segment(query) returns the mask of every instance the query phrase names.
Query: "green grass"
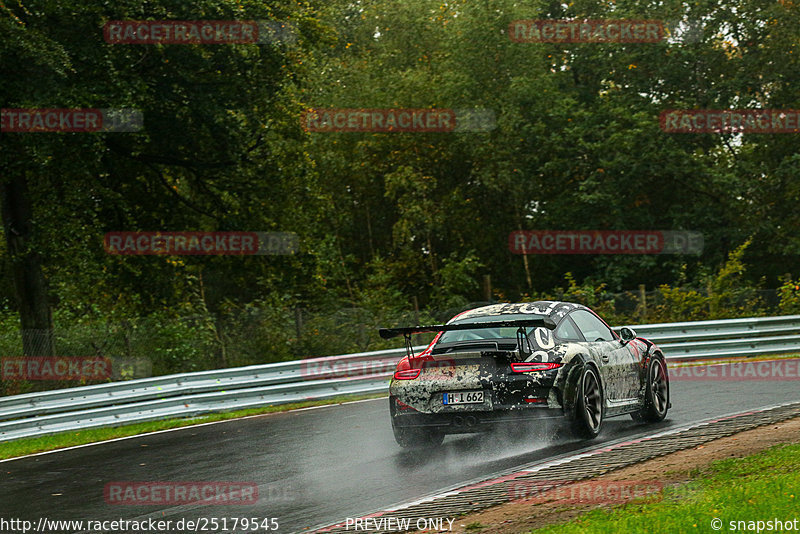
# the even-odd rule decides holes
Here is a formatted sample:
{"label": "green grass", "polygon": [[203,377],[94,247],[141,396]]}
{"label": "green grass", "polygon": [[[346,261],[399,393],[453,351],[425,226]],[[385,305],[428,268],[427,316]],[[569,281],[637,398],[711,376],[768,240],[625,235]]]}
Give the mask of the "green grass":
{"label": "green grass", "polygon": [[302,408],[335,404],[345,402],[383,397],[382,393],[375,395],[345,396],[328,399],[287,404],[273,405],[264,407],[214,414],[191,418],[170,419],[105,428],[90,429],[73,432],[66,432],[45,436],[23,439],[7,442],[0,442],[0,460],[63,448],[164,430],[244,417],[248,416],[282,412]]}
{"label": "green grass", "polygon": [[[695,480],[688,484],[663,490],[660,497],[651,497],[614,508],[595,510],[575,518],[568,523],[553,525],[532,531],[536,534],[631,533],[694,533],[748,531],[755,532],[756,524],[743,525],[737,524],[733,530],[729,521],[768,521],[772,520],[791,521],[797,516],[800,527],[800,444],[776,446],[749,457],[716,461]],[[720,530],[714,530],[710,524],[715,517],[722,521]],[[781,532],[774,524],[772,531],[764,523],[761,532]]]}

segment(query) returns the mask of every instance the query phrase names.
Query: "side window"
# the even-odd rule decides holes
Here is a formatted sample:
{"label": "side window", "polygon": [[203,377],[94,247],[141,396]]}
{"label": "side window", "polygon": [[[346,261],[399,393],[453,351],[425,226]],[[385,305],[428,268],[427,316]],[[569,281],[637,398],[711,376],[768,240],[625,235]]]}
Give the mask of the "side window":
{"label": "side window", "polygon": [[586,340],[590,342],[597,341],[611,341],[615,339],[613,332],[600,320],[593,314],[585,310],[576,310],[569,315],[574,321]]}
{"label": "side window", "polygon": [[559,340],[566,341],[585,341],[573,322],[569,317],[565,317],[558,326],[555,331],[555,335]]}

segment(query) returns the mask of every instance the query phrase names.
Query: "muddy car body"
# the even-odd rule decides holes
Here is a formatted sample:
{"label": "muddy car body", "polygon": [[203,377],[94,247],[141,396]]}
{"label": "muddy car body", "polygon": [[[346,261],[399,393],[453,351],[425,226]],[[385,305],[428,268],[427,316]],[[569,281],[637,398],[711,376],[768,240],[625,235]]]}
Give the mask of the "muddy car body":
{"label": "muddy car body", "polygon": [[[578,437],[591,438],[597,435],[605,418],[629,414],[636,420],[653,422],[663,420],[669,407],[669,383],[664,355],[656,345],[635,335],[631,328],[622,328],[619,335],[590,309],[582,305],[564,302],[541,301],[528,303],[490,305],[459,314],[444,325],[387,329],[380,329],[383,338],[405,335],[409,354],[399,362],[390,386],[390,412],[395,438],[405,448],[440,444],[445,434],[479,432],[521,421],[544,418],[563,418],[567,428]],[[421,332],[438,332],[429,346],[416,356],[410,350],[410,335]]]}

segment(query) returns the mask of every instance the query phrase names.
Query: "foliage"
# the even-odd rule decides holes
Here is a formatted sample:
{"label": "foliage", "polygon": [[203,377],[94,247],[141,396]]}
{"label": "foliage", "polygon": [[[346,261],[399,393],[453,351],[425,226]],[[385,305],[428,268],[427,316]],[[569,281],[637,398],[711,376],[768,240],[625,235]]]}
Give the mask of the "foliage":
{"label": "foliage", "polygon": [[743,257],[745,250],[751,245],[752,241],[748,240],[744,243],[729,253],[728,259],[716,275],[708,279],[709,307],[709,314],[717,318],[740,317],[754,314],[763,304],[756,294],[756,286],[749,284],[744,276],[745,268]]}
{"label": "foliage", "polygon": [[[659,113],[666,109],[793,108],[800,97],[800,32],[796,4],[745,0],[701,2],[546,3],[392,0],[273,2],[218,0],[96,3],[70,0],[26,0],[0,5],[0,63],[11,75],[0,77],[0,98],[5,108],[137,108],[144,114],[144,130],[125,134],[5,134],[0,137],[0,186],[21,178],[28,184],[33,230],[28,248],[40,256],[60,352],[85,355],[108,350],[152,358],[153,372],[164,373],[388,347],[374,335],[375,326],[429,320],[484,298],[483,276],[491,275],[494,296],[513,302],[530,295],[584,302],[617,324],[767,314],[766,284],[796,270],[799,247],[800,158],[793,135],[667,134],[659,128]],[[295,256],[217,257],[113,256],[102,249],[103,234],[118,230],[294,231],[302,248]],[[522,229],[670,229],[702,232],[706,248],[700,255],[513,255],[508,249],[509,232]],[[294,39],[256,45],[111,45],[102,40],[103,23],[117,19],[243,19],[291,22]],[[495,115],[492,129],[428,133],[310,133],[301,128],[302,110],[327,107],[484,109]],[[512,19],[583,18],[667,20],[670,38],[658,43],[515,43],[507,35]],[[6,243],[0,243],[0,351],[20,353],[14,264]],[[780,312],[797,312],[796,295],[788,282],[780,287]],[[621,294],[642,284],[654,292],[642,303],[637,293]]]}
{"label": "foliage", "polygon": [[800,314],[800,280],[795,281],[791,280],[787,280],[779,287],[778,292],[780,300],[778,307],[780,314],[790,315],[795,314]]}
{"label": "foliage", "polygon": [[666,284],[659,286],[659,290],[662,301],[657,307],[656,312],[657,322],[672,322],[681,321],[704,320],[709,318],[708,306],[710,298],[693,289],[678,287],[673,288]]}
{"label": "foliage", "polygon": [[484,267],[475,251],[469,251],[460,260],[455,252],[448,258],[443,260],[443,264],[438,273],[440,282],[433,289],[430,304],[432,308],[442,309],[463,306],[471,301],[470,296],[478,293],[480,288],[478,274]]}
{"label": "foliage", "polygon": [[603,283],[596,285],[589,280],[586,280],[579,286],[571,272],[567,272],[564,277],[565,280],[568,284],[566,288],[557,290],[558,300],[562,300],[570,302],[576,302],[587,306],[593,309],[602,315],[609,313],[613,313],[614,309],[613,302],[604,296],[606,285]]}

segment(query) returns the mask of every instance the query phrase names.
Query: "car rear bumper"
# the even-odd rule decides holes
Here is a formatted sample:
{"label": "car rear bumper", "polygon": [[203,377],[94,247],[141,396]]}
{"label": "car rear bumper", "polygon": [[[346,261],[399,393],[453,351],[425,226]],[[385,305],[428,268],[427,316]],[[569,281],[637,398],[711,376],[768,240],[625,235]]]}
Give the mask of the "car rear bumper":
{"label": "car rear bumper", "polygon": [[392,417],[393,425],[398,428],[418,428],[422,427],[440,430],[448,434],[490,431],[498,427],[503,427],[526,421],[532,421],[557,418],[563,418],[563,411],[558,408],[552,408],[545,406],[531,406],[523,409],[483,411],[464,411],[445,413],[433,413],[429,414],[417,412],[405,413],[392,409]]}

